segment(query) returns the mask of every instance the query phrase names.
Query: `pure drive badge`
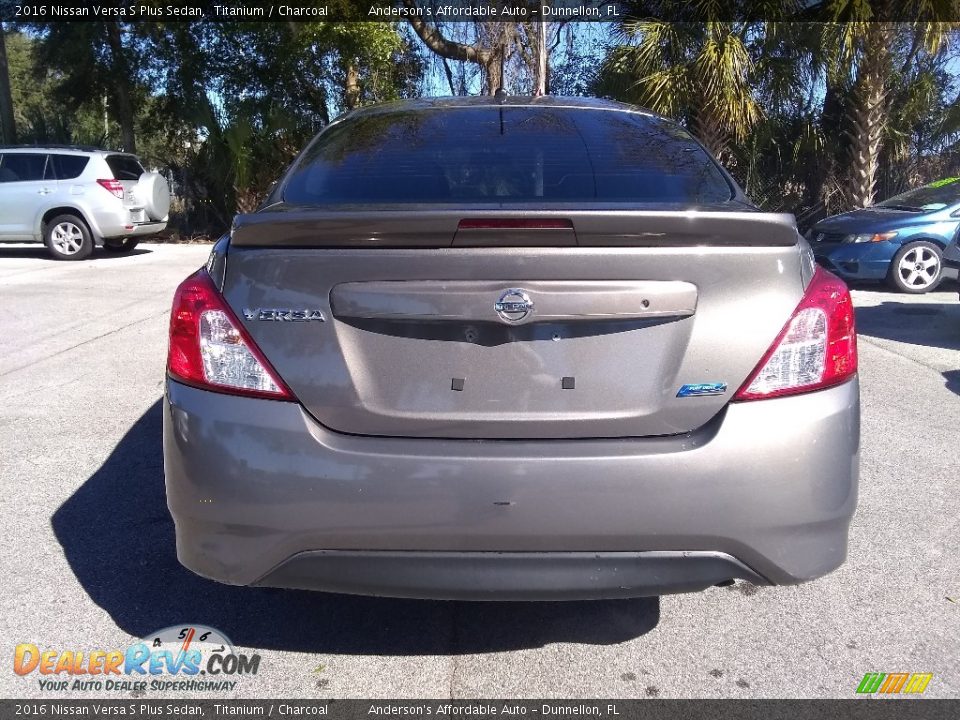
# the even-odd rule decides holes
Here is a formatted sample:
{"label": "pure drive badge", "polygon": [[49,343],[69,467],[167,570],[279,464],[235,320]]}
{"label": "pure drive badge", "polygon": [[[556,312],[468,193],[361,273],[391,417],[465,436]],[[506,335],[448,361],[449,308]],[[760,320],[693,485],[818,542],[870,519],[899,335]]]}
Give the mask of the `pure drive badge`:
{"label": "pure drive badge", "polygon": [[243,313],[246,320],[289,322],[305,322],[314,321],[325,322],[325,317],[322,311],[317,309],[258,308],[244,308]]}
{"label": "pure drive badge", "polygon": [[679,398],[718,395],[724,394],[727,389],[727,384],[719,382],[709,382],[707,383],[700,383],[686,384],[681,387],[676,395]]}

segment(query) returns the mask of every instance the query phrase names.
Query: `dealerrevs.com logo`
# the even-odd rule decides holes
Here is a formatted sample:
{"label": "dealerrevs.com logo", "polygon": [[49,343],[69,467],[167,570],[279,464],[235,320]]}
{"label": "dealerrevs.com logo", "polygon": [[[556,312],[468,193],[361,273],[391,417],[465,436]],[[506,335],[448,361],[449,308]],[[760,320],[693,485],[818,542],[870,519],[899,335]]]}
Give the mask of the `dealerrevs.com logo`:
{"label": "dealerrevs.com logo", "polygon": [[153,691],[227,692],[236,689],[241,676],[258,674],[261,657],[257,654],[246,655],[237,652],[229,639],[214,628],[196,624],[168,627],[150,635],[124,649],[95,648],[89,649],[43,649],[32,643],[18,644],[15,649],[13,669],[17,675],[36,678],[41,690],[46,692],[83,691],[144,692]]}

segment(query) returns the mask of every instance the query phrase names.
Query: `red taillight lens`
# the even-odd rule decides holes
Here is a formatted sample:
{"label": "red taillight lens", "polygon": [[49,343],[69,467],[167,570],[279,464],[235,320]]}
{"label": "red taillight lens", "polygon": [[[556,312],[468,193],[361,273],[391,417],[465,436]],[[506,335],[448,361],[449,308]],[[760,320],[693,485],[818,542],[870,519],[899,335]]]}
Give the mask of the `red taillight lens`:
{"label": "red taillight lens", "polygon": [[112,194],[119,199],[123,199],[124,191],[121,182],[115,179],[100,179],[96,182],[99,184]]}
{"label": "red taillight lens", "polygon": [[204,389],[232,394],[293,401],[293,395],[267,361],[223,299],[205,269],[187,278],[176,290],[171,315],[168,360],[168,372],[173,378]]}
{"label": "red taillight lens", "polygon": [[822,268],[818,268],[799,305],[757,367],[732,399],[741,401],[761,399],[812,391],[837,384],[853,376],[857,371],[857,352],[854,309],[849,291],[843,281]]}

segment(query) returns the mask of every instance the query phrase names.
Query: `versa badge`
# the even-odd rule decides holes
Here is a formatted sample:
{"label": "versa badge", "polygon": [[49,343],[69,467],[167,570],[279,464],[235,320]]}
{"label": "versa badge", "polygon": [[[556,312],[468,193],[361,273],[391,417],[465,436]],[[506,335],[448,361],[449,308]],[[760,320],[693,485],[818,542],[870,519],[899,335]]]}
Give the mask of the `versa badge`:
{"label": "versa badge", "polygon": [[291,322],[305,322],[314,321],[325,322],[325,316],[321,310],[312,309],[304,309],[300,310],[290,309],[272,309],[256,308],[254,309],[244,308],[243,313],[246,320],[272,321]]}

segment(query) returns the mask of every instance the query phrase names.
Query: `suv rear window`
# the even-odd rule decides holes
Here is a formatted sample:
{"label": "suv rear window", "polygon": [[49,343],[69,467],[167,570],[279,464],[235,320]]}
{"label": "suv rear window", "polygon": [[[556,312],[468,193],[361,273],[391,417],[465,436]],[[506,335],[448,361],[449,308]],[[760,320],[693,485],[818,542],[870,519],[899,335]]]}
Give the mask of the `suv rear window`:
{"label": "suv rear window", "polygon": [[487,107],[420,109],[379,112],[348,119],[329,128],[310,147],[289,175],[283,191],[285,202],[304,205],[332,204],[617,202],[707,204],[730,200],[733,190],[715,162],[683,128],[661,119],[631,112],[545,107]]}
{"label": "suv rear window", "polygon": [[82,173],[89,161],[89,157],[80,155],[51,154],[50,159],[57,179],[64,180],[77,178]]}
{"label": "suv rear window", "polygon": [[47,159],[47,154],[25,153],[5,153],[0,161],[0,182],[9,182],[43,180]]}
{"label": "suv rear window", "polygon": [[106,156],[106,161],[116,180],[130,180],[137,181],[145,171],[139,161],[134,156],[118,155]]}

